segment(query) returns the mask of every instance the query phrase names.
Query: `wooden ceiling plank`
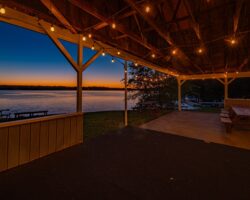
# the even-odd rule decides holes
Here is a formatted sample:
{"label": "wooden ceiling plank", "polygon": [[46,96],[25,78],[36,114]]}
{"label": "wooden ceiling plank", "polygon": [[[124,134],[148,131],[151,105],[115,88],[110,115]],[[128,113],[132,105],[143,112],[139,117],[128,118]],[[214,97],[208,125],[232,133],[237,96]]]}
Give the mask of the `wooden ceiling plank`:
{"label": "wooden ceiling plank", "polygon": [[67,28],[73,33],[77,33],[77,32],[70,23],[57,8],[53,3],[51,0],[40,0],[43,5],[46,6],[53,15]]}
{"label": "wooden ceiling plank", "polygon": [[[127,28],[120,24],[116,24],[116,30],[126,35],[132,40],[136,42],[145,47],[151,51],[162,56],[162,54],[157,48],[145,41],[144,41],[138,36],[132,32],[129,31],[128,28]],[[82,10],[95,17],[101,21],[111,25],[113,22],[98,12],[96,9],[86,2],[82,1],[80,2],[76,0],[69,0],[71,3]]]}
{"label": "wooden ceiling plank", "polygon": [[[174,47],[176,46],[174,42],[170,36],[170,33],[165,31],[154,22],[143,10],[138,7],[136,3],[132,0],[125,0],[130,6],[140,14],[149,25],[153,27],[156,31],[169,45]],[[186,60],[190,63],[192,63],[190,59],[185,55],[185,53],[180,50],[179,51],[180,57],[181,57]],[[198,66],[194,64],[192,65],[199,70],[199,71],[203,73],[203,70]]]}

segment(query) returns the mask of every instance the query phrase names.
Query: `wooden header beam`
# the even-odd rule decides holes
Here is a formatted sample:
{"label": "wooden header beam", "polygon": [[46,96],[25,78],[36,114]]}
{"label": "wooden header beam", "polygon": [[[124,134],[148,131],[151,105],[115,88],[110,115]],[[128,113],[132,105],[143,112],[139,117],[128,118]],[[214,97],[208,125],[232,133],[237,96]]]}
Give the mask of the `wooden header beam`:
{"label": "wooden header beam", "polygon": [[182,75],[178,77],[182,80],[194,80],[211,79],[216,79],[227,78],[225,77],[230,78],[234,78],[232,79],[239,78],[245,78],[250,77],[250,71],[246,72],[230,73],[224,74],[226,73],[209,74],[190,75]]}
{"label": "wooden header beam", "polygon": [[[134,62],[137,62],[139,65],[146,66],[157,71],[174,76],[178,76],[176,71],[169,70],[168,68],[161,67],[155,64],[145,60],[140,57],[134,55],[125,51],[120,51],[121,55],[117,55],[117,48],[114,48],[114,47],[98,41],[93,40],[88,38],[86,42],[85,40],[83,46],[86,47],[91,48],[91,47],[94,43],[94,42],[98,43],[98,47],[96,44],[96,50],[98,51],[104,49],[105,49],[106,53],[110,54],[110,55],[118,57],[122,59],[127,60]],[[4,15],[0,15],[0,21],[15,25],[37,32],[44,34],[48,34],[46,32],[39,22],[39,19],[36,17],[28,15],[19,11],[13,9],[6,6],[5,9],[6,9],[6,13]],[[73,34],[67,29],[59,27],[54,25],[55,29],[55,32],[53,33],[56,37],[56,38],[64,40],[73,43],[78,44],[79,42],[79,34]],[[42,22],[47,25],[45,26],[49,26],[52,24],[45,21]]]}

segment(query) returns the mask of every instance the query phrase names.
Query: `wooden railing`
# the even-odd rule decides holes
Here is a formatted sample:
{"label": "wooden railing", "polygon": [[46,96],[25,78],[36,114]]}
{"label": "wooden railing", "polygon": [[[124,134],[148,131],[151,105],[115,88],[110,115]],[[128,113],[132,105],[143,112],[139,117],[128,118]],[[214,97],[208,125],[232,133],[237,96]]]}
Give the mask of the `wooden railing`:
{"label": "wooden railing", "polygon": [[34,160],[47,155],[61,150],[69,147],[83,142],[83,117],[82,113],[75,113],[71,114],[52,116],[22,120],[10,122],[0,123],[0,172]]}
{"label": "wooden railing", "polygon": [[230,99],[225,99],[224,102],[224,106],[225,108],[229,108],[233,106],[245,106],[250,107],[250,99],[232,99],[228,98]]}

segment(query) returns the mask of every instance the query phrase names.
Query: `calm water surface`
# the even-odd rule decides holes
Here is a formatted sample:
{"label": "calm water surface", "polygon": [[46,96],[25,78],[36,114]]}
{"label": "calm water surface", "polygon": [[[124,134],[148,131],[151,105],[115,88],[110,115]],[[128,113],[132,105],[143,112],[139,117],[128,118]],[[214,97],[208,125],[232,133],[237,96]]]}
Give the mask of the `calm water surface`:
{"label": "calm water surface", "polygon": [[[21,112],[30,111],[47,110],[51,113],[64,113],[75,112],[76,108],[76,91],[57,91],[21,90],[0,90],[0,109],[10,109],[11,112]],[[83,111],[86,112],[107,111],[110,110],[124,110],[124,91],[83,91]],[[131,109],[135,105],[136,101],[134,100],[128,100],[128,108]]]}

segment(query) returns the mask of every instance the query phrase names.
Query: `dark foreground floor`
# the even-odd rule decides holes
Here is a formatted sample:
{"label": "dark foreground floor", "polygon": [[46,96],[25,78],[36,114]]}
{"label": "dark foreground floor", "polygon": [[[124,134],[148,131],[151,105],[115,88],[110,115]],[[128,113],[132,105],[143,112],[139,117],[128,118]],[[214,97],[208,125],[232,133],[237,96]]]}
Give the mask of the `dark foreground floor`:
{"label": "dark foreground floor", "polygon": [[124,199],[199,199],[204,200],[227,199],[250,199],[250,151],[237,149],[215,144],[208,144],[201,141],[134,128],[126,128],[121,131],[87,141],[84,145],[80,145],[36,161],[30,164],[16,168],[0,174],[0,199],[45,199],[99,199],[103,200],[108,199],[113,199],[117,200]]}

